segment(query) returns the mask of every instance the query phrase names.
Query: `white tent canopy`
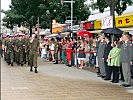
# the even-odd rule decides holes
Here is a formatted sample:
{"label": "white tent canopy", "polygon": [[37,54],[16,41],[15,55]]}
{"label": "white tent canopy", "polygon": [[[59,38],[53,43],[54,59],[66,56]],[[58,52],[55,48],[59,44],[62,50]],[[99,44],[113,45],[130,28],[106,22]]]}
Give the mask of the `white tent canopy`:
{"label": "white tent canopy", "polygon": [[46,30],[40,32],[39,35],[46,35],[51,34],[50,31],[50,29],[46,29]]}
{"label": "white tent canopy", "polygon": [[50,38],[55,37],[59,34],[50,34],[52,35],[47,35],[46,38]]}

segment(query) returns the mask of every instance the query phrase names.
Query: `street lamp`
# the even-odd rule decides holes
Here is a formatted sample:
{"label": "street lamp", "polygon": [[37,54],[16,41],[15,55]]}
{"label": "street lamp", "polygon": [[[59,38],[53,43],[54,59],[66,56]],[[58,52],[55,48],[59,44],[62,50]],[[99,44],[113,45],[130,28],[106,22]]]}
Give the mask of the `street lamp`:
{"label": "street lamp", "polygon": [[65,3],[71,3],[71,30],[73,30],[73,3],[75,3],[75,1],[71,0],[72,1],[67,1],[61,0],[62,6],[64,2]]}

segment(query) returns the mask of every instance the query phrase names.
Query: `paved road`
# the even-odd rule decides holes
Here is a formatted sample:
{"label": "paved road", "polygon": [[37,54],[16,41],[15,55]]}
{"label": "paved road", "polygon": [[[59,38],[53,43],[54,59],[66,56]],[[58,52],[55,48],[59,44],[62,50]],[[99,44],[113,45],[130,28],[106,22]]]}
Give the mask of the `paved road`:
{"label": "paved road", "polygon": [[106,82],[99,78],[97,78],[95,73],[92,73],[84,70],[73,68],[75,67],[69,68],[62,64],[56,65],[53,64],[49,62],[45,62],[39,59],[39,72],[40,73],[36,74],[32,72],[29,72],[29,67],[25,66],[21,67],[22,66],[16,66],[12,67],[7,65],[2,58],[1,63],[1,100],[133,100],[133,93],[129,93],[128,91],[132,91],[133,89],[133,88],[128,89],[120,87],[119,84],[113,84],[109,82]]}

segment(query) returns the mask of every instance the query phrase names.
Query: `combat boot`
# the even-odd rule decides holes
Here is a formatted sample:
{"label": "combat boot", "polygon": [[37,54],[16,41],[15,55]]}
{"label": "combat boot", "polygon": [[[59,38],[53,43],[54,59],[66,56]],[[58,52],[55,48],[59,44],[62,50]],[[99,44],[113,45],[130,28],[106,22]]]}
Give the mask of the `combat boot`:
{"label": "combat boot", "polygon": [[11,62],[11,66],[13,66],[13,62]]}
{"label": "combat boot", "polygon": [[30,68],[31,73],[33,70],[32,65]]}
{"label": "combat boot", "polygon": [[34,67],[35,69],[35,73],[38,73],[37,68],[38,67]]}
{"label": "combat boot", "polygon": [[22,67],[24,65],[22,61],[21,64]]}

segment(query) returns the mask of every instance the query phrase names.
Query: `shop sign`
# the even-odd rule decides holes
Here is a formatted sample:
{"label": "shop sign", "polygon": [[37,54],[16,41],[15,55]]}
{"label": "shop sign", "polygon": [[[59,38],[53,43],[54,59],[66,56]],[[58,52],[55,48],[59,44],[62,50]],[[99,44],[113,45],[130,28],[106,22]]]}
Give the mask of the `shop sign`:
{"label": "shop sign", "polygon": [[[120,17],[120,16],[116,18],[115,17],[116,26],[117,28],[122,27],[128,27],[133,26],[133,15],[129,15],[131,16],[126,16]],[[94,29],[102,29],[102,21],[100,20],[96,20],[94,23]]]}
{"label": "shop sign", "polygon": [[102,27],[100,28],[104,29],[111,28],[113,27],[113,17],[111,16],[107,17],[106,17],[102,19],[102,25],[101,23]]}
{"label": "shop sign", "polygon": [[129,16],[128,16],[117,18],[116,19],[116,27],[120,27],[133,26],[133,15]]}

